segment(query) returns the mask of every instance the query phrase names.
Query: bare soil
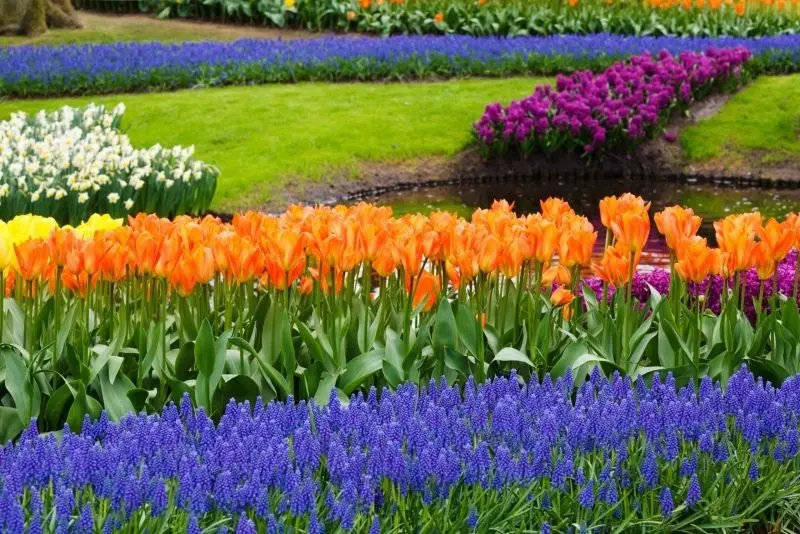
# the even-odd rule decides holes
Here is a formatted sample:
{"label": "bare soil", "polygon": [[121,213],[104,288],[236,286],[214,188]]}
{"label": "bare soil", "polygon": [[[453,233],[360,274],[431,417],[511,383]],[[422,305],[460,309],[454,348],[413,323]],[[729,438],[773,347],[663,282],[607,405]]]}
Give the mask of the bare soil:
{"label": "bare soil", "polygon": [[[567,154],[556,157],[533,155],[521,160],[509,159],[484,160],[475,148],[470,148],[453,157],[435,157],[399,162],[363,162],[355,173],[331,172],[323,181],[290,180],[282,190],[274,194],[272,200],[260,207],[264,211],[281,212],[290,204],[330,204],[372,197],[387,192],[435,185],[499,181],[509,179],[553,179],[575,176],[597,179],[625,176],[671,181],[684,179],[724,182],[734,181],[749,185],[800,185],[800,163],[788,162],[769,166],[761,164],[759,154],[748,154],[737,160],[716,160],[699,164],[689,162],[683,154],[679,144],[659,137],[643,144],[624,157],[608,156],[601,161],[589,162],[575,154]],[[714,95],[692,107],[687,116],[673,117],[666,131],[678,133],[689,125],[714,116],[729,99],[730,95]]]}

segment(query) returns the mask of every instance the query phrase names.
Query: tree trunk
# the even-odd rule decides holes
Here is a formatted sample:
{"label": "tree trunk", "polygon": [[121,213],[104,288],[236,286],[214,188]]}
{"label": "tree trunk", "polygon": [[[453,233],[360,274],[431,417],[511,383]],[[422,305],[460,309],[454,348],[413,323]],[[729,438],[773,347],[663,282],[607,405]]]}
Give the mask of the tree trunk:
{"label": "tree trunk", "polygon": [[47,29],[45,14],[45,0],[31,0],[20,24],[21,32],[32,37],[45,33]]}
{"label": "tree trunk", "polygon": [[46,32],[48,28],[78,28],[82,27],[70,0],[0,0],[0,34],[24,34],[28,36],[36,36]]}
{"label": "tree trunk", "polygon": [[78,18],[70,0],[46,0],[46,20],[48,28],[81,28],[82,26]]}

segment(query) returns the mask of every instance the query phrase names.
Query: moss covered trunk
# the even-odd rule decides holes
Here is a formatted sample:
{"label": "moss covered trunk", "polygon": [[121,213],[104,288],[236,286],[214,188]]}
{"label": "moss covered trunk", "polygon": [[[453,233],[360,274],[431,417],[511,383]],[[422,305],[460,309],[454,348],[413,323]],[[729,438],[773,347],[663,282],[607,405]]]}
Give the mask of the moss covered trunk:
{"label": "moss covered trunk", "polygon": [[49,28],[78,28],[82,26],[76,14],[71,0],[0,0],[0,34],[24,34],[30,36],[34,36],[44,33]]}

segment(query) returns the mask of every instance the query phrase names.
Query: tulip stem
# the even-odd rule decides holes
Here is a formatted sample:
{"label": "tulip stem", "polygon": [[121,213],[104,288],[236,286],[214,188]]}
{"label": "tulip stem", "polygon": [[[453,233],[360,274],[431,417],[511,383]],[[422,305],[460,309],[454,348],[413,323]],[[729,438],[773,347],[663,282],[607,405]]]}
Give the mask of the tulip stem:
{"label": "tulip stem", "polygon": [[700,372],[699,368],[700,362],[700,345],[702,329],[702,307],[703,303],[698,298],[697,307],[695,340],[693,353],[694,359],[694,378],[695,392],[697,392],[699,388],[699,378]]}
{"label": "tulip stem", "polygon": [[800,275],[800,252],[799,250],[795,256],[795,265],[793,283],[793,300],[797,301],[798,293],[798,279]]}
{"label": "tulip stem", "polygon": [[[61,313],[60,306],[61,284],[61,271],[62,267],[58,266],[56,270],[55,290],[53,298],[54,298],[54,315],[56,319],[54,323],[55,339],[53,350],[53,358],[51,364],[52,369],[56,369],[58,354],[58,340],[60,328],[60,321]],[[2,319],[0,319],[0,341],[2,341]],[[0,274],[0,282],[2,279],[2,274]]]}
{"label": "tulip stem", "polygon": [[368,345],[369,329],[369,317],[370,319],[369,309],[371,289],[370,274],[370,268],[369,263],[367,260],[362,267],[363,272],[362,275],[362,288],[364,312],[363,337],[363,351],[366,352],[371,349]]}
{"label": "tulip stem", "polygon": [[516,343],[519,327],[519,319],[521,304],[521,298],[523,293],[525,289],[525,276],[527,269],[525,264],[523,264],[518,281],[517,293],[516,298],[515,308],[514,325],[514,342]]}
{"label": "tulip stem", "polygon": [[[0,269],[0,343],[3,343],[4,333],[5,304],[5,274],[4,270]],[[58,316],[56,313],[56,324],[58,324]]]}

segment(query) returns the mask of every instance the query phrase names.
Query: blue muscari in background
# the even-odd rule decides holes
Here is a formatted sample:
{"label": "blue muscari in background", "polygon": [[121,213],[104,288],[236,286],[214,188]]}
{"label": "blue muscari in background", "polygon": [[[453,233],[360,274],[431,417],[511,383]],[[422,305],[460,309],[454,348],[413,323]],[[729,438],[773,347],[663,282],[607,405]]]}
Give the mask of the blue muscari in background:
{"label": "blue muscari in background", "polygon": [[243,40],[232,42],[142,43],[90,44],[85,45],[0,47],[0,96],[36,96],[99,93],[179,88],[191,86],[324,80],[339,81],[459,76],[468,75],[552,74],[587,68],[602,69],[615,60],[647,51],[655,53],[665,49],[673,53],[744,45],[756,55],[750,67],[757,73],[781,73],[797,71],[800,64],[800,34],[753,39],[726,38],[628,37],[600,34],[596,35],[504,38],[457,36],[404,36],[381,39],[365,37],[334,37],[304,40]]}
{"label": "blue muscari in background", "polygon": [[800,412],[800,376],[787,379],[780,388],[764,384],[743,368],[731,377],[725,391],[706,377],[699,386],[678,388],[671,376],[648,385],[617,376],[608,381],[595,369],[589,380],[576,388],[570,376],[522,386],[515,375],[476,385],[471,378],[463,388],[431,383],[426,389],[406,384],[396,391],[353,395],[346,407],[333,396],[328,406],[289,402],[229,404],[217,425],[185,397],[179,407],[170,404],[161,415],[129,415],[116,425],[102,416],[97,422],[86,420],[79,435],[65,430],[62,437],[38,435],[34,424],[15,443],[0,449],[0,529],[4,532],[43,532],[88,532],[138,525],[139,531],[199,532],[199,527],[235,528],[237,532],[328,532],[337,530],[364,532],[414,532],[429,525],[439,532],[542,530],[564,532],[576,525],[581,532],[602,525],[601,532],[624,525],[654,531],[680,530],[682,525],[757,519],[798,505],[798,416]]}

